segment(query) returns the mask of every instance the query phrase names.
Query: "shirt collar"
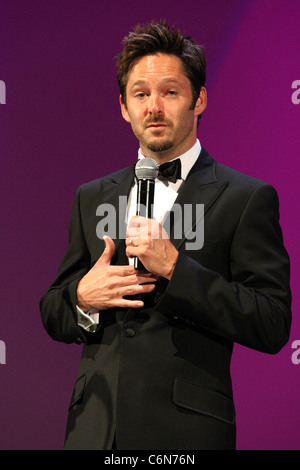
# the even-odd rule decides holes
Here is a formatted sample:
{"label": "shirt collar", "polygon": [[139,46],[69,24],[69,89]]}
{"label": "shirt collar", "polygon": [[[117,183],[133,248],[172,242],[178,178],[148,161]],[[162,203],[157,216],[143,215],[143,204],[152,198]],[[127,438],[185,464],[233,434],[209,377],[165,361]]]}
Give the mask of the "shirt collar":
{"label": "shirt collar", "polygon": [[[200,142],[197,138],[196,141],[194,145],[186,152],[178,157],[175,158],[181,158],[181,175],[183,180],[185,180],[188,174],[192,167],[195,163],[201,151],[201,146]],[[145,158],[142,154],[140,148],[138,151],[138,159]]]}

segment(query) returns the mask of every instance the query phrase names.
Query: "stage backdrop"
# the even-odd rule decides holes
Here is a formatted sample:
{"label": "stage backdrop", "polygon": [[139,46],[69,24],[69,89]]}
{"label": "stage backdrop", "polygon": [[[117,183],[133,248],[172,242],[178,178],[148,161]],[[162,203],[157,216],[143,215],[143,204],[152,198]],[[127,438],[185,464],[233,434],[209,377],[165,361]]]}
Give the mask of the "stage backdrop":
{"label": "stage backdrop", "polygon": [[82,347],[54,342],[46,334],[40,321],[39,300],[54,277],[68,241],[68,226],[74,193],[78,185],[133,163],[137,156],[137,143],[128,124],[120,116],[114,56],[120,51],[122,39],[137,22],[165,18],[205,46],[208,62],[208,107],[198,131],[200,142],[218,161],[271,183],[279,192],[281,220],[285,243],[291,258],[291,282],[293,293],[293,322],[290,340],[279,354],[270,356],[235,345],[232,372],[237,418],[237,449],[300,449],[299,437],[300,343],[299,297],[300,259],[298,238],[299,222],[300,77],[299,60],[300,53],[299,0],[249,0],[119,1],[113,0],[12,0],[0,2],[0,110],[1,200],[0,391],[0,449],[62,449],[68,407]]}

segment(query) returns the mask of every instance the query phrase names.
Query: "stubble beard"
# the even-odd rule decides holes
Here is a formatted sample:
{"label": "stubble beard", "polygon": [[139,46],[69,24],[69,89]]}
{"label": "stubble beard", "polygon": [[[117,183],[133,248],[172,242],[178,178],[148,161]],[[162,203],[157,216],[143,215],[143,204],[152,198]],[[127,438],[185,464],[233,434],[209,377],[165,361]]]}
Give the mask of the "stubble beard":
{"label": "stubble beard", "polygon": [[166,151],[172,148],[173,146],[173,142],[171,141],[167,141],[160,143],[150,142],[147,144],[147,148],[151,151],[157,153]]}
{"label": "stubble beard", "polygon": [[[165,140],[161,142],[149,141],[146,145],[148,149],[149,150],[153,152],[158,153],[166,151],[172,148],[174,144],[172,140],[167,138]],[[170,126],[170,123],[165,120],[164,118],[159,115],[153,117],[145,123],[146,126],[152,123],[161,123]]]}

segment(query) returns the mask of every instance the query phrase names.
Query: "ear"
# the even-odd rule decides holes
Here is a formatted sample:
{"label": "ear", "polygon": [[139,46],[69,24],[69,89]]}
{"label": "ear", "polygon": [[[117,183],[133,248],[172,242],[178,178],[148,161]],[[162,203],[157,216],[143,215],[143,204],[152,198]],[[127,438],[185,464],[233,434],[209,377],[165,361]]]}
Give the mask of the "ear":
{"label": "ear", "polygon": [[195,116],[198,116],[203,113],[207,105],[207,95],[206,88],[202,86],[200,92],[199,96],[196,103],[194,110],[195,114]]}
{"label": "ear", "polygon": [[124,119],[126,121],[130,123],[131,122],[129,114],[127,110],[127,108],[123,100],[122,95],[120,95],[119,99],[121,110],[122,116]]}

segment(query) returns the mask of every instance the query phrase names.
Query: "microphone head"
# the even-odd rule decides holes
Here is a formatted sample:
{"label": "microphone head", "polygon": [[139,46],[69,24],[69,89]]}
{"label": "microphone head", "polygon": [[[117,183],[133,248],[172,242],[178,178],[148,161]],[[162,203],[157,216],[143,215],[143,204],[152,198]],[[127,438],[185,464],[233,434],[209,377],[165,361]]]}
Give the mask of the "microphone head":
{"label": "microphone head", "polygon": [[153,180],[158,176],[159,166],[157,162],[153,159],[148,157],[148,158],[139,159],[135,167],[135,173],[138,180],[143,179],[149,180]]}

